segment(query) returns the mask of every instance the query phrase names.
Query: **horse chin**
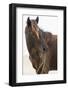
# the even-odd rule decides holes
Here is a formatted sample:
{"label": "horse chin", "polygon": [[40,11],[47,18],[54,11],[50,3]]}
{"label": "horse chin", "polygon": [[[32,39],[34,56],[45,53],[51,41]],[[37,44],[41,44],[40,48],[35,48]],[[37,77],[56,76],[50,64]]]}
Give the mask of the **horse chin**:
{"label": "horse chin", "polygon": [[37,74],[48,74],[49,70],[49,69],[46,58],[46,54],[44,53],[40,53],[40,58],[41,62],[40,62],[39,66],[36,71]]}

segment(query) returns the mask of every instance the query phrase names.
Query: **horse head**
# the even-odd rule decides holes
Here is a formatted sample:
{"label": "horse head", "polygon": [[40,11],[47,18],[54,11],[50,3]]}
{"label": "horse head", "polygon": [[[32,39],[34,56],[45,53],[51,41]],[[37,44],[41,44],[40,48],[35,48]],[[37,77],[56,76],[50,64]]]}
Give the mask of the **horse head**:
{"label": "horse head", "polygon": [[[27,22],[26,29],[25,27],[26,40],[27,46],[29,53],[31,61],[33,66],[36,70],[36,72],[39,67],[41,62],[42,62],[43,58],[44,57],[46,52],[48,51],[48,47],[46,42],[45,39],[45,33],[40,29],[38,25],[39,19],[39,17],[38,17],[34,20],[35,19],[30,19],[28,16]],[[37,71],[37,73],[38,73],[38,72]]]}
{"label": "horse head", "polygon": [[[30,35],[32,35],[33,38],[33,40],[32,40],[36,46],[38,50],[41,52],[46,52],[47,51],[47,46],[43,37],[44,36],[43,34],[44,34],[44,32],[40,30],[39,26],[38,27],[39,17],[37,17],[35,20],[32,19],[31,21],[30,18],[28,17],[28,19],[27,19],[27,27],[29,29],[29,31],[31,33]],[[33,41],[33,40],[35,40]],[[35,41],[35,42],[34,41]]]}

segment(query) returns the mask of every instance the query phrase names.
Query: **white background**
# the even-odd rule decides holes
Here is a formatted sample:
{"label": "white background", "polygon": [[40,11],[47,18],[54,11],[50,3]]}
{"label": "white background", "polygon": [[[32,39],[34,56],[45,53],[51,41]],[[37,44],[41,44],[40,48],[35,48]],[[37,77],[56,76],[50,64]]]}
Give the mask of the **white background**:
{"label": "white background", "polygon": [[[0,90],[13,90],[11,89],[16,90],[14,89],[19,90],[19,89],[22,90],[29,90],[27,89],[32,90],[36,90],[34,89],[42,90],[40,89],[45,90],[45,89],[48,90],[55,89],[56,90],[60,89],[61,90],[65,90],[63,89],[67,90],[68,88],[68,83],[66,84],[61,84],[53,85],[49,85],[35,86],[20,87],[15,87],[13,88],[9,86],[8,85],[8,76],[9,78],[8,74],[9,66],[8,67],[9,61],[9,15],[7,14],[9,14],[8,10],[9,12],[8,4],[10,3],[14,3],[12,2],[17,3],[31,3],[35,4],[50,5],[58,5],[63,6],[64,5],[68,7],[68,0],[0,0]],[[68,15],[68,11],[67,9],[67,13]],[[68,30],[67,33],[68,35]],[[68,19],[67,20],[68,22]],[[67,37],[68,39],[68,36]],[[67,49],[68,51],[68,48]],[[68,65],[68,62],[67,63]],[[68,66],[67,67],[68,69]]]}
{"label": "white background", "polygon": [[[59,80],[63,80],[63,26],[62,28],[63,24],[63,11],[55,10],[43,10],[37,9],[17,8],[16,11],[16,17],[17,15],[16,20],[17,24],[16,25],[16,36],[17,40],[16,41],[16,52],[17,50],[16,57],[17,55],[16,60],[16,82],[27,82],[42,81],[40,80],[44,81],[48,81]],[[22,15],[24,15],[25,14],[31,14],[36,15],[34,14],[41,15],[48,15],[53,17],[49,17],[39,16],[39,21],[38,26],[41,27],[44,31],[48,31],[52,33],[52,34],[56,34],[58,39],[57,41],[58,45],[57,43],[58,47],[57,45],[58,49],[57,60],[58,63],[57,68],[59,70],[55,71],[57,70],[54,71],[50,71],[48,74],[36,75],[38,74],[34,75],[35,73],[35,72],[31,70],[35,70],[31,67],[33,66],[30,67],[31,61],[30,63],[29,57],[26,46],[25,41],[25,26],[27,18],[25,15],[22,20]],[[35,18],[38,16],[33,17],[35,16],[31,17],[31,18]],[[23,69],[24,71],[22,75],[22,73]],[[46,27],[47,25],[47,29]],[[22,47],[23,45],[23,49]],[[31,75],[28,75],[29,74]]]}

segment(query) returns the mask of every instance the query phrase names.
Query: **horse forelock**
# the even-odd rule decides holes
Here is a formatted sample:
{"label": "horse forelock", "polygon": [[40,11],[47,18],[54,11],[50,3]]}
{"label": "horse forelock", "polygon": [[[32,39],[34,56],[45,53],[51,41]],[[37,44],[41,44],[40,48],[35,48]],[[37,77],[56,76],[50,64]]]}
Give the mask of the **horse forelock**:
{"label": "horse forelock", "polygon": [[31,20],[31,25],[29,27],[27,24],[26,28],[29,32],[33,33],[33,34],[37,39],[41,38],[39,36],[39,28],[35,20]]}

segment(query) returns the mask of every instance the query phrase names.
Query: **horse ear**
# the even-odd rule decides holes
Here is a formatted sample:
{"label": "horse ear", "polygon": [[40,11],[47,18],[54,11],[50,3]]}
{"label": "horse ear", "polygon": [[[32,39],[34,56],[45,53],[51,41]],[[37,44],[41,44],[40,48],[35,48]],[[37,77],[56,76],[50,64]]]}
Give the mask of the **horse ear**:
{"label": "horse ear", "polygon": [[37,24],[39,21],[39,17],[37,17],[36,20]]}
{"label": "horse ear", "polygon": [[27,25],[30,26],[31,24],[30,18],[28,17],[27,21]]}

